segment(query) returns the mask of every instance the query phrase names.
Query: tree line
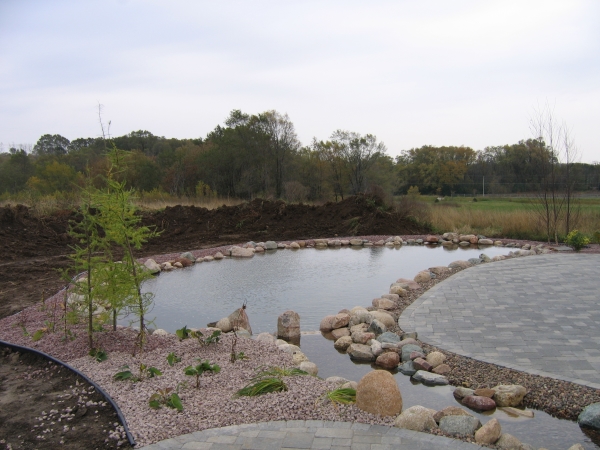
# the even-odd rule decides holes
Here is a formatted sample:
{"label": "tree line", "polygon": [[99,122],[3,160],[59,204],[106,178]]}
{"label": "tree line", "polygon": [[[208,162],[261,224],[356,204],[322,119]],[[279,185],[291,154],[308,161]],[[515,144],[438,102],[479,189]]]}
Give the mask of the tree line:
{"label": "tree line", "polygon": [[[251,115],[234,109],[222,125],[218,125],[203,138],[179,139],[156,136],[148,131],[134,131],[126,135],[112,138],[113,145],[124,151],[127,169],[119,176],[127,187],[142,192],[160,191],[176,196],[204,197],[215,196],[242,198],[281,198],[291,201],[336,200],[374,188],[389,194],[404,194],[413,186],[424,194],[444,195],[463,194],[507,194],[538,191],[549,180],[547,167],[552,166],[553,183],[567,183],[575,191],[596,190],[600,189],[600,165],[562,161],[553,147],[544,141],[543,137],[523,140],[515,144],[487,147],[481,151],[462,146],[424,146],[403,151],[396,159],[388,155],[386,146],[373,135],[336,129],[326,141],[315,138],[305,146],[299,141],[293,123],[287,115],[273,110]],[[42,194],[71,191],[85,184],[85,178],[104,173],[109,164],[105,140],[101,138],[78,138],[71,141],[60,135],[44,134],[31,150],[12,146],[8,152],[0,153],[0,192],[8,196],[26,190]]]}

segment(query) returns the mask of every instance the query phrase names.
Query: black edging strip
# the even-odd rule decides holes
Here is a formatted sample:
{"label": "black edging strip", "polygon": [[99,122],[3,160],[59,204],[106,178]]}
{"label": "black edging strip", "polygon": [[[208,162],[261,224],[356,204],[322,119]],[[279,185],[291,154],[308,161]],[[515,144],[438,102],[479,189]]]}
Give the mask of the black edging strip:
{"label": "black edging strip", "polygon": [[134,439],[128,428],[125,418],[117,404],[100,386],[84,374],[66,363],[51,356],[45,353],[35,349],[14,344],[0,340],[0,345],[19,351],[34,353],[68,369],[85,380],[85,381],[93,386],[112,406],[115,410],[120,421],[124,428],[128,440],[131,446],[135,447],[136,444]]}

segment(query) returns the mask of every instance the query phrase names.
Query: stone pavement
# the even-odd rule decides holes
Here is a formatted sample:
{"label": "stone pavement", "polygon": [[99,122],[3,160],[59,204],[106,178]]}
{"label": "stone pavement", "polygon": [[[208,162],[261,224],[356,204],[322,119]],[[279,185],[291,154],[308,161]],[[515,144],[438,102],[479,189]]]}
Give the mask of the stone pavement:
{"label": "stone pavement", "polygon": [[600,389],[600,255],[570,254],[548,254],[523,257],[479,265],[459,272],[433,287],[404,311],[399,320],[400,327],[406,331],[417,331],[419,339],[436,347],[469,357],[526,372],[574,382]]}
{"label": "stone pavement", "polygon": [[155,450],[194,449],[229,450],[254,449],[259,450],[282,449],[385,450],[484,450],[480,446],[444,437],[386,426],[344,422],[332,422],[317,420],[297,420],[293,421],[277,421],[245,425],[239,425],[206,430],[180,436],[143,447],[142,450]]}

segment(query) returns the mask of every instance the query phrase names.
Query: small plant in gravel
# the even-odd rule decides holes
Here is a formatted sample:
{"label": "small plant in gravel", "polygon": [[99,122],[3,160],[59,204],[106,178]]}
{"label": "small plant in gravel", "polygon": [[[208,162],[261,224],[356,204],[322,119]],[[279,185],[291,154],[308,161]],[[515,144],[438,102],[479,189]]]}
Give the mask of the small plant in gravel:
{"label": "small plant in gravel", "polygon": [[575,251],[580,251],[584,247],[590,243],[590,239],[578,230],[573,230],[566,236],[566,241],[567,245],[571,246]]}
{"label": "small plant in gravel", "polygon": [[144,377],[151,378],[162,375],[162,372],[158,369],[154,367],[149,367],[142,363],[140,363],[139,368],[139,375],[135,376],[130,370],[129,365],[124,365],[120,367],[121,371],[117,373],[113,376],[114,379],[120,381],[128,380],[129,379],[135,382],[142,381]]}
{"label": "small plant in gravel", "polygon": [[175,393],[173,388],[168,387],[164,389],[160,389],[149,398],[149,406],[155,409],[159,409],[164,405],[171,408],[176,409],[180,412],[183,411],[183,406],[180,398],[178,392],[180,384],[178,384]]}
{"label": "small plant in gravel", "polygon": [[192,333],[190,329],[187,328],[187,325],[184,325],[184,327],[176,330],[176,336],[181,340],[179,341],[186,339],[190,337],[191,333]]}
{"label": "small plant in gravel", "polygon": [[166,358],[169,365],[172,366],[176,363],[181,362],[181,358],[176,355],[176,354],[172,352],[168,354]]}
{"label": "small plant in gravel", "polygon": [[97,362],[102,362],[108,359],[107,353],[103,350],[101,349],[93,348],[89,351],[89,355],[93,357]]}
{"label": "small plant in gravel", "polygon": [[211,364],[208,360],[202,361],[198,357],[199,364],[195,366],[189,366],[184,369],[185,375],[192,376],[196,376],[196,388],[200,389],[199,388],[200,378],[204,372],[211,372],[216,373],[220,372],[220,366],[216,364]]}
{"label": "small plant in gravel", "polygon": [[356,403],[356,390],[351,388],[339,388],[334,390],[328,391],[320,397],[317,401],[325,402],[329,401],[337,408],[338,405],[342,404],[346,405]]}
{"label": "small plant in gravel", "polygon": [[211,335],[206,337],[204,335],[201,331],[198,330],[191,332],[191,336],[198,339],[199,343],[203,346],[207,346],[211,344],[216,344],[219,342],[222,331],[218,330],[213,331]]}
{"label": "small plant in gravel", "polygon": [[249,357],[245,355],[243,351],[242,351],[238,353],[232,353],[231,356],[231,362],[234,362],[238,360],[245,360],[249,359]]}
{"label": "small plant in gravel", "polygon": [[308,373],[297,368],[288,368],[275,366],[261,370],[262,367],[259,368],[259,372],[255,375],[245,387],[244,387],[236,392],[235,397],[244,396],[256,396],[272,392],[278,392],[287,391],[288,387],[283,380],[284,377],[289,376],[293,376],[308,375]]}

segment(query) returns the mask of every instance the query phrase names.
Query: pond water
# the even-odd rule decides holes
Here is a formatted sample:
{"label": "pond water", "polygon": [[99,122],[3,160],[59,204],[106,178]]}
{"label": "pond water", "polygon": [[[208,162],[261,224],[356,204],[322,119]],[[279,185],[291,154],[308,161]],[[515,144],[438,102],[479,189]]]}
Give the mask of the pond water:
{"label": "pond water", "polygon": [[496,247],[448,249],[444,247],[403,246],[392,248],[382,247],[358,248],[346,247],[327,249],[276,250],[256,255],[251,259],[226,259],[205,263],[163,274],[144,284],[144,290],[155,293],[155,305],[149,317],[156,317],[155,326],[171,332],[186,325],[190,327],[201,327],[228,315],[247,301],[247,311],[254,334],[276,331],[278,316],[286,310],[295,310],[301,316],[301,330],[306,331],[318,330],[321,319],[328,314],[336,314],[339,310],[356,306],[371,306],[372,300],[389,291],[389,286],[399,278],[413,278],[419,271],[435,266],[446,265],[455,260],[477,257],[482,253],[491,256],[508,253],[509,249]]}
{"label": "pond water", "polygon": [[[356,364],[346,355],[335,350],[332,343],[313,331],[318,330],[321,319],[325,316],[353,306],[371,306],[371,300],[389,291],[389,285],[401,277],[412,278],[421,270],[479,256],[482,252],[491,257],[507,253],[511,249],[495,247],[477,248],[457,248],[413,246],[387,247],[284,250],[269,251],[249,259],[227,259],[201,264],[167,273],[145,283],[144,290],[155,293],[155,306],[149,317],[155,317],[154,326],[172,332],[181,327],[202,327],[231,313],[246,301],[247,311],[254,334],[276,331],[277,316],[290,308],[300,314],[303,333],[300,344],[303,351],[319,368],[319,376],[325,378],[334,375],[357,381],[374,368],[369,364]],[[501,422],[503,430],[538,448],[565,449],[579,442],[587,449],[600,449],[574,422],[556,419],[540,411],[535,411],[535,419],[511,417],[498,409],[492,414],[473,413],[484,423],[494,416]],[[428,387],[414,381],[398,372],[395,377],[401,390],[405,409],[417,404],[436,409],[452,405],[460,406],[453,396],[451,386]],[[124,318],[122,324],[129,323]]]}

